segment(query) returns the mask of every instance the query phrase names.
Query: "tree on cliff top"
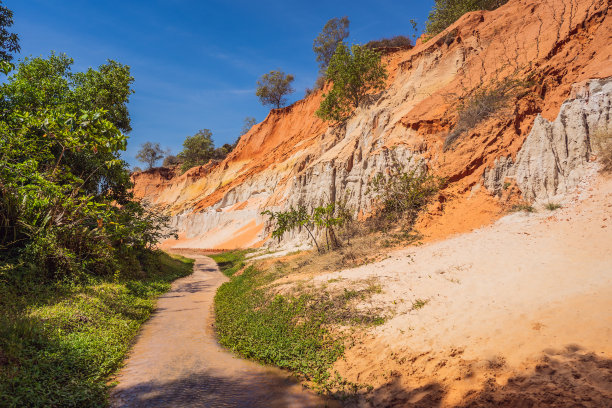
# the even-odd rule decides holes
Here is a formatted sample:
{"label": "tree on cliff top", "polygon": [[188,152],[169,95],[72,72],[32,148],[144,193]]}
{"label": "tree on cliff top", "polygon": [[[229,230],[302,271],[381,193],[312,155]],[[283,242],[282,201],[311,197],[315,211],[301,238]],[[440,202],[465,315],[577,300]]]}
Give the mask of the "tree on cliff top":
{"label": "tree on cliff top", "polygon": [[203,129],[198,131],[195,135],[186,137],[185,141],[183,143],[183,150],[178,155],[179,159],[183,162],[182,169],[184,171],[196,166],[206,164],[209,160],[213,158],[214,150],[214,144],[212,138],[212,132],[208,129]]}
{"label": "tree on cliff top", "polygon": [[443,31],[451,25],[467,12],[482,10],[493,10],[508,2],[508,0],[435,0],[435,4],[426,23],[426,28],[425,32],[428,37],[433,37]]}
{"label": "tree on cliff top", "polygon": [[263,105],[271,105],[278,109],[287,103],[285,96],[294,92],[294,90],[291,85],[294,80],[294,76],[283,72],[279,70],[274,70],[262,76],[257,82],[256,94]]}
{"label": "tree on cliff top", "polygon": [[141,145],[141,148],[136,155],[136,159],[143,163],[144,163],[148,166],[148,170],[154,167],[155,163],[164,157],[164,152],[161,147],[159,143],[146,142]]}
{"label": "tree on cliff top", "polygon": [[327,68],[336,50],[337,46],[349,36],[349,19],[345,15],[344,17],[331,19],[326,23],[321,32],[315,39],[313,45],[313,50],[316,55],[316,59],[319,64],[321,71],[325,71]]}
{"label": "tree on cliff top", "polygon": [[343,43],[339,43],[336,52],[332,58],[326,72],[327,78],[334,83],[329,93],[325,95],[316,115],[324,120],[330,120],[339,122],[347,118],[369,92],[383,90],[387,74],[386,69],[383,64],[379,53],[365,46],[353,45],[350,49]]}

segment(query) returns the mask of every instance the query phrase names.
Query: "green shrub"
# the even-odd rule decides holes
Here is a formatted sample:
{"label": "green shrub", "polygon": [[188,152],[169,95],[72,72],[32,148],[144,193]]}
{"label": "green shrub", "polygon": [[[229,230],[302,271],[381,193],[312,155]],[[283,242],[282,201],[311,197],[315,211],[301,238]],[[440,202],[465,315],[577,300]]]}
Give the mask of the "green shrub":
{"label": "green shrub", "polygon": [[508,0],[435,0],[434,6],[426,23],[426,28],[425,33],[429,38],[433,37],[441,32],[451,25],[467,12],[482,10],[493,10],[508,2]]}
{"label": "green shrub", "polygon": [[562,208],[562,205],[558,203],[552,203],[550,202],[546,204],[545,207],[547,210],[552,211]]}
{"label": "green shrub", "polygon": [[324,247],[320,244],[317,237],[322,230],[326,241],[326,246],[327,250],[340,248],[342,244],[338,237],[336,229],[343,226],[352,220],[352,215],[342,203],[327,203],[312,209],[312,211],[308,211],[305,206],[291,207],[287,211],[275,212],[268,210],[262,212],[262,215],[268,215],[269,221],[275,223],[275,228],[272,232],[272,237],[277,238],[281,240],[285,233],[303,228],[305,228],[316,247],[318,252],[321,253]]}
{"label": "green shrub", "polygon": [[[112,61],[96,70],[91,69],[84,73],[70,73],[72,60],[65,56],[52,54],[49,58],[26,58],[0,88],[2,110],[0,114],[0,176],[0,259],[10,262],[23,263],[38,270],[40,279],[66,279],[88,275],[107,275],[134,265],[134,261],[164,237],[168,219],[148,212],[141,204],[132,200],[130,174],[126,163],[120,159],[120,151],[126,148],[127,138],[120,130],[129,128],[129,116],[126,110],[132,79],[128,68]],[[114,95],[105,94],[109,89]],[[100,93],[98,99],[91,96]],[[99,89],[104,84],[104,93]]]}
{"label": "green shrub", "polygon": [[200,129],[195,135],[186,137],[183,143],[183,150],[178,155],[179,160],[182,162],[181,168],[183,172],[193,167],[206,164],[210,160],[213,158],[214,148],[214,143],[212,139],[212,132],[208,129]]}
{"label": "green shrub", "polygon": [[383,90],[387,74],[386,69],[382,63],[379,53],[363,46],[353,45],[350,49],[343,43],[339,43],[326,71],[326,78],[333,83],[332,89],[326,94],[316,114],[320,119],[338,122],[343,121],[349,117],[354,108],[358,107],[368,93]]}
{"label": "green shrub", "polygon": [[395,225],[399,224],[405,229],[410,229],[416,220],[421,210],[425,207],[444,184],[445,180],[428,173],[425,169],[407,170],[395,159],[386,173],[377,173],[369,183],[368,192],[372,198],[373,204],[377,217]]}

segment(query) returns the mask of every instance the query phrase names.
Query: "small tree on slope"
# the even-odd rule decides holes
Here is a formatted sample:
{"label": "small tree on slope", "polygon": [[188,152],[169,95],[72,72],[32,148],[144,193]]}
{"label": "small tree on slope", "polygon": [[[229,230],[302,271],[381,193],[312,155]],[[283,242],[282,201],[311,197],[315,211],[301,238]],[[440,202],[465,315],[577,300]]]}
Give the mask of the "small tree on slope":
{"label": "small tree on slope", "polygon": [[360,103],[368,92],[383,90],[387,76],[386,68],[382,63],[379,53],[364,46],[354,45],[349,49],[344,43],[340,43],[327,69],[327,78],[334,83],[329,93],[324,95],[324,99],[316,112],[317,116],[324,120],[330,120],[338,122],[345,120]]}
{"label": "small tree on slope", "polygon": [[257,82],[256,94],[263,105],[271,105],[278,109],[287,103],[285,96],[294,92],[294,90],[291,85],[294,80],[294,76],[289,74],[289,75],[279,70],[275,70],[263,75]]}
{"label": "small tree on slope", "polygon": [[147,164],[148,168],[149,169],[153,168],[156,162],[164,157],[164,152],[161,148],[159,143],[145,142],[147,143],[142,144],[140,149],[135,157],[141,162]]}

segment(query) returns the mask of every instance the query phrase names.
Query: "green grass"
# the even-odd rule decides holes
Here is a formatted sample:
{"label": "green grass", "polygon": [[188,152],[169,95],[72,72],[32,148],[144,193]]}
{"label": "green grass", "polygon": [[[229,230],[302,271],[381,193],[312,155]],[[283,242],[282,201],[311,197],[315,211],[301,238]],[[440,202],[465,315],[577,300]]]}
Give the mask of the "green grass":
{"label": "green grass", "polygon": [[[288,272],[279,266],[262,271],[250,265],[239,275],[234,275],[231,280],[220,287],[215,297],[216,329],[220,344],[244,357],[266,364],[272,364],[291,371],[312,384],[318,391],[328,391],[339,384],[338,379],[331,376],[329,372],[332,365],[344,352],[344,336],[330,329],[334,325],[375,325],[384,323],[384,319],[374,313],[360,311],[353,307],[353,300],[362,299],[372,293],[379,293],[381,288],[373,283],[361,290],[346,290],[333,293],[321,288],[302,288],[299,293],[279,295],[271,292],[271,283]],[[238,253],[213,256],[213,259],[226,261],[231,257],[233,265],[224,265],[226,272],[245,262]],[[344,384],[345,389],[356,386]]]}
{"label": "green grass", "polygon": [[220,269],[226,276],[231,277],[237,272],[245,266],[244,260],[246,255],[252,251],[248,250],[234,250],[211,256],[215,261],[218,265]]}
{"label": "green grass", "polygon": [[545,207],[547,210],[552,211],[562,208],[562,205],[557,203],[552,203],[550,202],[546,204]]}
{"label": "green grass", "polygon": [[8,283],[12,279],[5,279],[7,271],[17,273],[17,269],[4,265],[0,269],[0,407],[102,407],[107,405],[108,382],[110,377],[119,367],[142,323],[147,320],[154,308],[156,298],[167,290],[174,279],[188,275],[192,269],[192,261],[181,257],[172,258],[166,254],[153,254],[147,262],[146,271],[131,277],[117,277],[113,279],[91,278],[85,283],[59,283],[53,284],[33,283],[35,276],[31,276],[27,285],[20,287]]}

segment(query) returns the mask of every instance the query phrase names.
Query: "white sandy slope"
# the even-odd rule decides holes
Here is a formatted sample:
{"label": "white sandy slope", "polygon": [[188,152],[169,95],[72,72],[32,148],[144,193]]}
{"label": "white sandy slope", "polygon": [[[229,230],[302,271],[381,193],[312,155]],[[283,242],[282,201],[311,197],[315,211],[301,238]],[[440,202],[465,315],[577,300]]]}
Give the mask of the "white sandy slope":
{"label": "white sandy slope", "polygon": [[[477,406],[480,399],[494,398],[495,404],[512,406],[519,401],[530,402],[525,406],[547,406],[542,398],[557,395],[556,403],[584,406],[612,406],[612,179],[601,178],[568,197],[564,208],[554,211],[542,209],[535,213],[514,213],[487,227],[442,241],[393,253],[384,261],[341,272],[322,275],[314,280],[321,282],[343,278],[334,285],[350,287],[352,281],[376,276],[384,288],[371,302],[394,309],[394,315],[384,325],[374,329],[346,353],[346,359],[337,364],[337,369],[350,380],[374,385],[375,389],[358,405],[373,406],[450,406],[465,400],[467,391],[473,392],[467,399]],[[419,299],[427,301],[425,306],[416,310],[412,304]]]}

